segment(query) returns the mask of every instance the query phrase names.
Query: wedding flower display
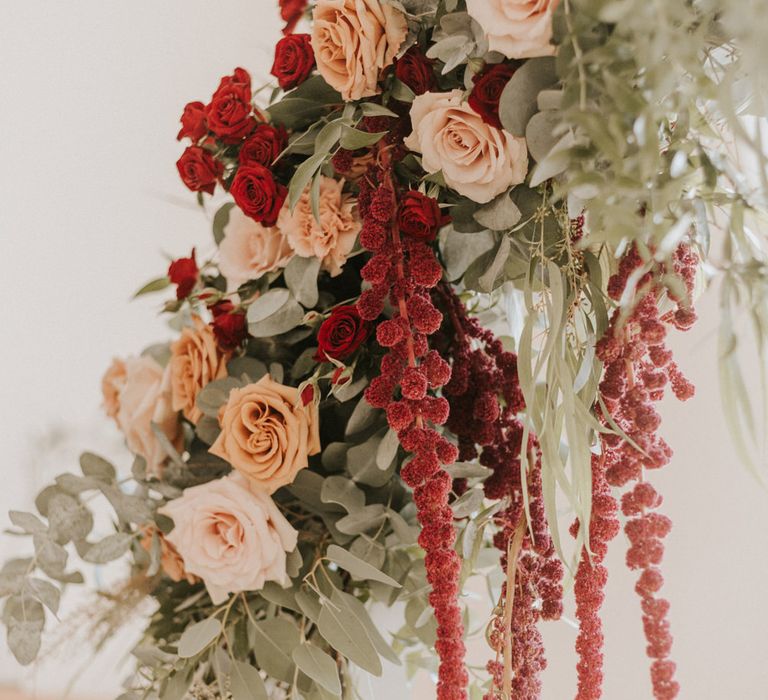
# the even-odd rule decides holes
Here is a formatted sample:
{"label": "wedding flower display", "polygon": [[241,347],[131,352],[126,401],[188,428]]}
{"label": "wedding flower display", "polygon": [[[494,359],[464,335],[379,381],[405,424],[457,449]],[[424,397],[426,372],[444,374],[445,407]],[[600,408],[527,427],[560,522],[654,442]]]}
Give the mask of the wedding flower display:
{"label": "wedding flower display", "polygon": [[[208,100],[192,100],[181,109],[179,176],[212,220],[212,240],[180,251],[138,294],[167,293],[161,306],[174,338],[108,367],[101,382],[105,414],[118,425],[133,460],[129,476],[92,452],[81,455],[81,475],[62,474],[36,498],[37,513],[11,512],[18,534],[31,535],[34,556],[11,559],[0,572],[9,647],[23,664],[37,656],[47,616],[57,614],[61,587],[84,580],[69,564],[71,553],[96,566],[124,559],[125,583],[103,593],[93,629],[108,636],[148,596],[154,603],[122,700],[367,698],[358,670],[380,676],[384,659],[433,674],[438,700],[537,700],[544,691],[543,668],[571,662],[547,656],[542,625],[562,618],[566,597],[575,598],[576,700],[600,699],[605,675],[601,607],[609,574],[607,553],[623,528],[645,640],[653,698],[667,700],[680,695],[663,569],[664,544],[673,527],[653,472],[672,463],[659,404],[668,392],[685,402],[695,391],[668,346],[669,337],[694,325],[696,300],[714,274],[722,275],[721,377],[726,414],[742,460],[757,471],[752,400],[738,366],[738,347],[767,348],[768,250],[759,203],[768,200],[727,158],[735,141],[761,154],[738,110],[757,110],[763,36],[726,2],[664,2],[649,10],[645,0],[280,0],[275,7],[284,23],[266,86],[239,66],[222,78]],[[747,303],[758,334],[753,343],[737,343],[733,312]],[[467,581],[480,575],[489,594],[484,611],[465,605]],[[372,602],[389,607],[386,633],[369,615]],[[486,651],[484,666],[465,662],[469,640]],[[115,513],[94,519],[93,501]],[[736,107],[733,94],[756,98]]]}

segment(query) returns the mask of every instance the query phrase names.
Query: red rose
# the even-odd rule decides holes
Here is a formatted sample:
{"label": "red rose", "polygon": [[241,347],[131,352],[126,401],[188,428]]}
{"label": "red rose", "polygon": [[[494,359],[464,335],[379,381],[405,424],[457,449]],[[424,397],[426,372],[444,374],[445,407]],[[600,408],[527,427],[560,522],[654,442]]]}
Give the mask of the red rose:
{"label": "red rose", "polygon": [[341,361],[354,353],[367,338],[371,330],[371,325],[360,317],[356,305],[345,305],[334,308],[330,315],[321,325],[317,335],[318,349],[314,357],[318,361],[324,361],[330,358]]}
{"label": "red rose", "polygon": [[223,165],[218,161],[206,150],[198,146],[188,146],[176,164],[183,183],[191,190],[197,192],[201,191],[213,195],[217,179],[223,172]]}
{"label": "red rose", "polygon": [[236,309],[232,302],[228,300],[223,300],[212,306],[210,310],[214,318],[211,324],[219,348],[224,352],[233,350],[240,346],[247,336],[247,323],[245,314],[241,311]]}
{"label": "red rose", "polygon": [[306,80],[310,74],[315,64],[315,58],[311,43],[311,38],[309,34],[294,34],[283,37],[277,44],[275,50],[275,56],[271,72],[277,79],[281,88],[287,90],[295,87]]}
{"label": "red rose", "polygon": [[252,114],[252,99],[250,75],[243,68],[236,68],[232,76],[225,76],[221,81],[209,104],[205,109],[209,128],[215,135],[227,143],[235,143],[249,134],[255,126],[255,120]]}
{"label": "red rose", "polygon": [[287,35],[291,34],[295,26],[301,18],[308,4],[308,0],[279,0],[279,4],[281,13],[281,18],[287,23],[282,32]]}
{"label": "red rose", "polygon": [[486,123],[499,129],[503,128],[499,116],[499,100],[503,91],[516,69],[508,64],[501,63],[489,66],[473,78],[474,87],[469,97],[468,101],[473,110],[479,114]]}
{"label": "red rose", "polygon": [[258,164],[269,168],[287,145],[287,134],[283,126],[277,127],[264,123],[257,125],[254,131],[242,145],[239,155],[239,164],[244,165]]}
{"label": "red rose", "polygon": [[270,171],[262,165],[256,164],[240,166],[232,182],[230,191],[236,203],[245,214],[265,226],[272,226],[276,223],[278,214],[287,195],[287,188],[275,181]]}
{"label": "red rose", "polygon": [[196,261],[195,250],[193,247],[190,257],[184,258],[180,258],[171,262],[168,269],[168,277],[173,284],[177,285],[176,295],[179,300],[184,299],[189,296],[197,283],[199,271]]}
{"label": "red rose", "polygon": [[402,198],[398,214],[398,225],[401,231],[412,238],[426,242],[434,240],[440,227],[448,223],[449,217],[443,215],[436,200],[417,191],[408,191]]}
{"label": "red rose", "polygon": [[437,85],[433,64],[417,46],[412,46],[403,56],[395,61],[395,76],[417,95],[433,90]]}
{"label": "red rose", "polygon": [[205,105],[201,102],[197,101],[188,103],[185,107],[181,119],[182,127],[177,136],[177,140],[187,137],[194,142],[198,142],[208,131],[205,113]]}

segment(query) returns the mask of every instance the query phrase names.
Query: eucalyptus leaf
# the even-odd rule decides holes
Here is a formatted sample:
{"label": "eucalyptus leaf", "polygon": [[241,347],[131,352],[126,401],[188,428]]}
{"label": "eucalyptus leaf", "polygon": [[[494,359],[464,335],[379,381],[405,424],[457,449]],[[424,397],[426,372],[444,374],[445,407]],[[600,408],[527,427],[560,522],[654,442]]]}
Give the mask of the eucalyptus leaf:
{"label": "eucalyptus leaf", "polygon": [[38,517],[31,513],[11,510],[9,513],[9,517],[13,525],[21,529],[27,534],[42,533],[47,532],[48,528]]}
{"label": "eucalyptus leaf", "polygon": [[280,617],[265,620],[251,625],[255,638],[254,650],[259,667],[271,676],[288,683],[292,682],[294,664],[291,656],[293,651],[300,643],[300,632],[295,623],[287,618]]}
{"label": "eucalyptus leaf", "polygon": [[107,460],[95,454],[89,452],[85,452],[80,455],[79,463],[84,476],[105,481],[112,484],[117,475],[115,467]]}
{"label": "eucalyptus leaf", "polygon": [[26,579],[24,588],[27,594],[42,604],[47,608],[55,615],[58,613],[60,601],[61,593],[60,589],[49,581],[38,578],[31,577]]}
{"label": "eucalyptus leaf", "polygon": [[350,535],[356,535],[376,529],[384,522],[387,516],[386,509],[382,504],[372,504],[366,506],[358,511],[350,513],[337,521],[336,526],[340,532]]}
{"label": "eucalyptus leaf", "polygon": [[483,226],[490,230],[497,231],[508,230],[515,226],[520,220],[522,215],[519,209],[510,196],[510,192],[508,191],[498,196],[489,203],[478,209],[474,214],[474,219]]}
{"label": "eucalyptus leaf", "polygon": [[321,260],[316,257],[306,258],[295,254],[284,270],[285,280],[288,288],[298,302],[308,309],[314,308],[318,301],[318,293],[317,280],[320,270]]}
{"label": "eucalyptus leaf", "polygon": [[90,546],[88,550],[83,554],[83,559],[88,562],[97,564],[101,564],[109,562],[119,558],[129,550],[132,540],[132,535],[124,533],[117,533],[108,536],[96,543]]}
{"label": "eucalyptus leaf", "polygon": [[212,224],[212,232],[216,244],[220,245],[225,236],[225,230],[229,222],[232,209],[236,206],[234,202],[227,202],[220,207],[215,213]]}
{"label": "eucalyptus leaf", "polygon": [[555,85],[557,81],[557,74],[555,66],[555,59],[551,57],[542,57],[528,59],[513,75],[502,92],[499,103],[499,116],[504,129],[514,136],[524,137],[528,122],[538,109],[537,99],[540,92]]}
{"label": "eucalyptus leaf", "polygon": [[230,690],[232,694],[232,700],[268,700],[269,696],[264,682],[258,670],[251,665],[235,659],[232,662],[229,680]]}
{"label": "eucalyptus leaf", "polygon": [[133,298],[137,298],[144,295],[164,290],[171,284],[170,280],[166,275],[152,280],[143,285],[139,290],[134,293]]}
{"label": "eucalyptus leaf", "polygon": [[14,620],[9,623],[7,633],[7,639],[8,647],[11,651],[18,662],[24,666],[31,664],[36,658],[39,652],[41,644],[41,638],[43,627],[43,623],[38,621],[24,621]]}
{"label": "eucalyptus leaf", "polygon": [[326,558],[335,563],[342,568],[350,573],[353,577],[357,579],[377,581],[396,588],[401,588],[400,584],[389,576],[380,571],[375,567],[346,550],[336,545],[330,545],[326,552]]}
{"label": "eucalyptus leaf", "polygon": [[320,500],[324,503],[332,503],[340,505],[349,513],[357,511],[361,509],[365,506],[365,493],[350,479],[343,476],[331,476],[324,479],[320,493]]}
{"label": "eucalyptus leaf", "polygon": [[218,618],[206,618],[206,619],[190,625],[185,629],[180,638],[177,646],[179,658],[193,658],[202,652],[220,636],[223,628],[221,622]]}
{"label": "eucalyptus leaf", "polygon": [[300,645],[293,650],[292,657],[298,668],[311,679],[331,693],[339,696],[342,690],[335,661],[327,654],[315,646],[306,643]]}

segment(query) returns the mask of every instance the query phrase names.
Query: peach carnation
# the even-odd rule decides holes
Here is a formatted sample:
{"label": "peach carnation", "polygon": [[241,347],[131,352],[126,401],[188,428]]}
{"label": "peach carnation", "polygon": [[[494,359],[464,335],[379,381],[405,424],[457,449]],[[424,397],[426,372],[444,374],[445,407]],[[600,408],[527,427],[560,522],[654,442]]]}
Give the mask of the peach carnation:
{"label": "peach carnation", "polygon": [[320,219],[319,223],[313,214],[309,187],[302,195],[292,213],[286,201],[278,217],[277,226],[286,236],[291,247],[301,257],[318,257],[322,262],[322,267],[333,276],[338,275],[354,245],[361,226],[355,201],[351,195],[343,193],[344,180],[336,180],[321,175],[319,194],[319,211]]}
{"label": "peach carnation", "polygon": [[284,234],[277,227],[266,227],[245,215],[239,208],[235,207],[230,212],[230,218],[225,230],[225,235],[219,246],[219,270],[227,280],[228,291],[233,291],[249,280],[256,279],[265,273],[284,267],[294,254]]}
{"label": "peach carnation", "polygon": [[169,364],[173,406],[174,410],[181,411],[188,420],[195,424],[201,418],[202,412],[196,405],[197,394],[210,382],[225,377],[227,373],[226,364],[232,353],[222,353],[217,345],[213,329],[196,316],[193,319],[193,326],[184,328],[179,338],[171,344],[171,358]]}
{"label": "peach carnation", "polygon": [[259,590],[270,580],[285,586],[288,582],[286,553],[294,551],[299,536],[266,493],[250,490],[246,479],[237,472],[216,480],[186,489],[181,497],[167,503],[159,512],[172,518],[176,527],[166,538],[175,548],[183,560],[186,572],[203,580],[214,604],[222,604],[230,593]]}
{"label": "peach carnation", "polygon": [[318,0],[313,12],[312,44],[319,72],[328,84],[340,92],[344,100],[354,100],[375,95],[379,93],[378,81],[382,70],[391,65],[407,34],[407,23],[403,13],[391,5],[377,0]]}
{"label": "peach carnation", "polygon": [[528,161],[526,141],[488,124],[464,100],[462,91],[457,89],[447,93],[426,93],[416,97],[411,108],[412,134],[405,139],[405,146],[422,154],[422,165],[428,173],[441,171],[447,185],[478,203],[486,203],[512,186],[523,182],[527,173]]}
{"label": "peach carnation", "polygon": [[275,382],[268,374],[257,382],[231,391],[227,402],[221,410],[219,420],[222,431],[209,451],[225,460],[246,477],[255,489],[271,494],[279,488],[293,482],[298,471],[307,467],[309,456],[320,453],[319,422],[317,405],[303,405],[298,390]]}
{"label": "peach carnation", "polygon": [[551,43],[553,14],[560,0],[467,0],[467,13],[475,19],[487,35],[490,49],[501,53],[508,57],[517,59],[553,55],[555,48]]}

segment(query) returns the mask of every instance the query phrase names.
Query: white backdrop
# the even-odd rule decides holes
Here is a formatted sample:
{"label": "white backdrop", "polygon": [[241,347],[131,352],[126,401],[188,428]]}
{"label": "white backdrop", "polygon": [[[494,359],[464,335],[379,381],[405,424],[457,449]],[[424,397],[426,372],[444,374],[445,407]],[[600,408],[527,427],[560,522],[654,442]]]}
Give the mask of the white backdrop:
{"label": "white backdrop", "polygon": [[[117,2],[113,0],[3,0],[0,4],[0,260],[2,264],[3,331],[0,335],[0,422],[4,485],[0,493],[0,511],[28,505],[42,480],[67,467],[79,446],[113,450],[119,439],[99,413],[99,378],[114,354],[127,354],[167,335],[153,299],[128,303],[131,293],[145,280],[163,273],[167,263],[162,254],[185,255],[193,245],[209,246],[210,227],[178,180],[174,164],[182,148],[174,141],[181,109],[188,100],[207,99],[221,77],[238,65],[265,76],[279,28],[274,0],[230,0],[221,3],[187,0]],[[764,583],[768,577],[768,497],[736,462],[723,424],[717,391],[715,350],[716,304],[712,295],[702,305],[702,321],[694,331],[675,340],[679,359],[698,387],[697,399],[684,406],[669,402],[664,411],[666,435],[677,452],[673,465],[653,479],[666,496],[665,510],[675,521],[664,564],[683,698],[761,700],[768,698],[768,602]],[[622,569],[624,542],[619,537],[611,550],[612,577],[605,609],[607,644],[606,699],[635,700],[650,698],[638,602],[632,590],[633,578]],[[71,645],[40,669],[21,672],[0,643],[0,684],[17,685],[60,697],[71,671],[88,657],[82,644]],[[545,676],[544,700],[559,700],[574,696],[573,629],[563,622],[546,626],[550,665]],[[129,632],[76,685],[80,693],[109,699],[121,674],[111,671],[134,640]],[[394,681],[368,689],[365,700],[389,697],[398,687]],[[423,683],[409,692],[413,698],[428,700],[432,694]],[[52,459],[35,457],[51,441],[59,445]],[[15,551],[18,541],[4,537],[2,555]]]}

